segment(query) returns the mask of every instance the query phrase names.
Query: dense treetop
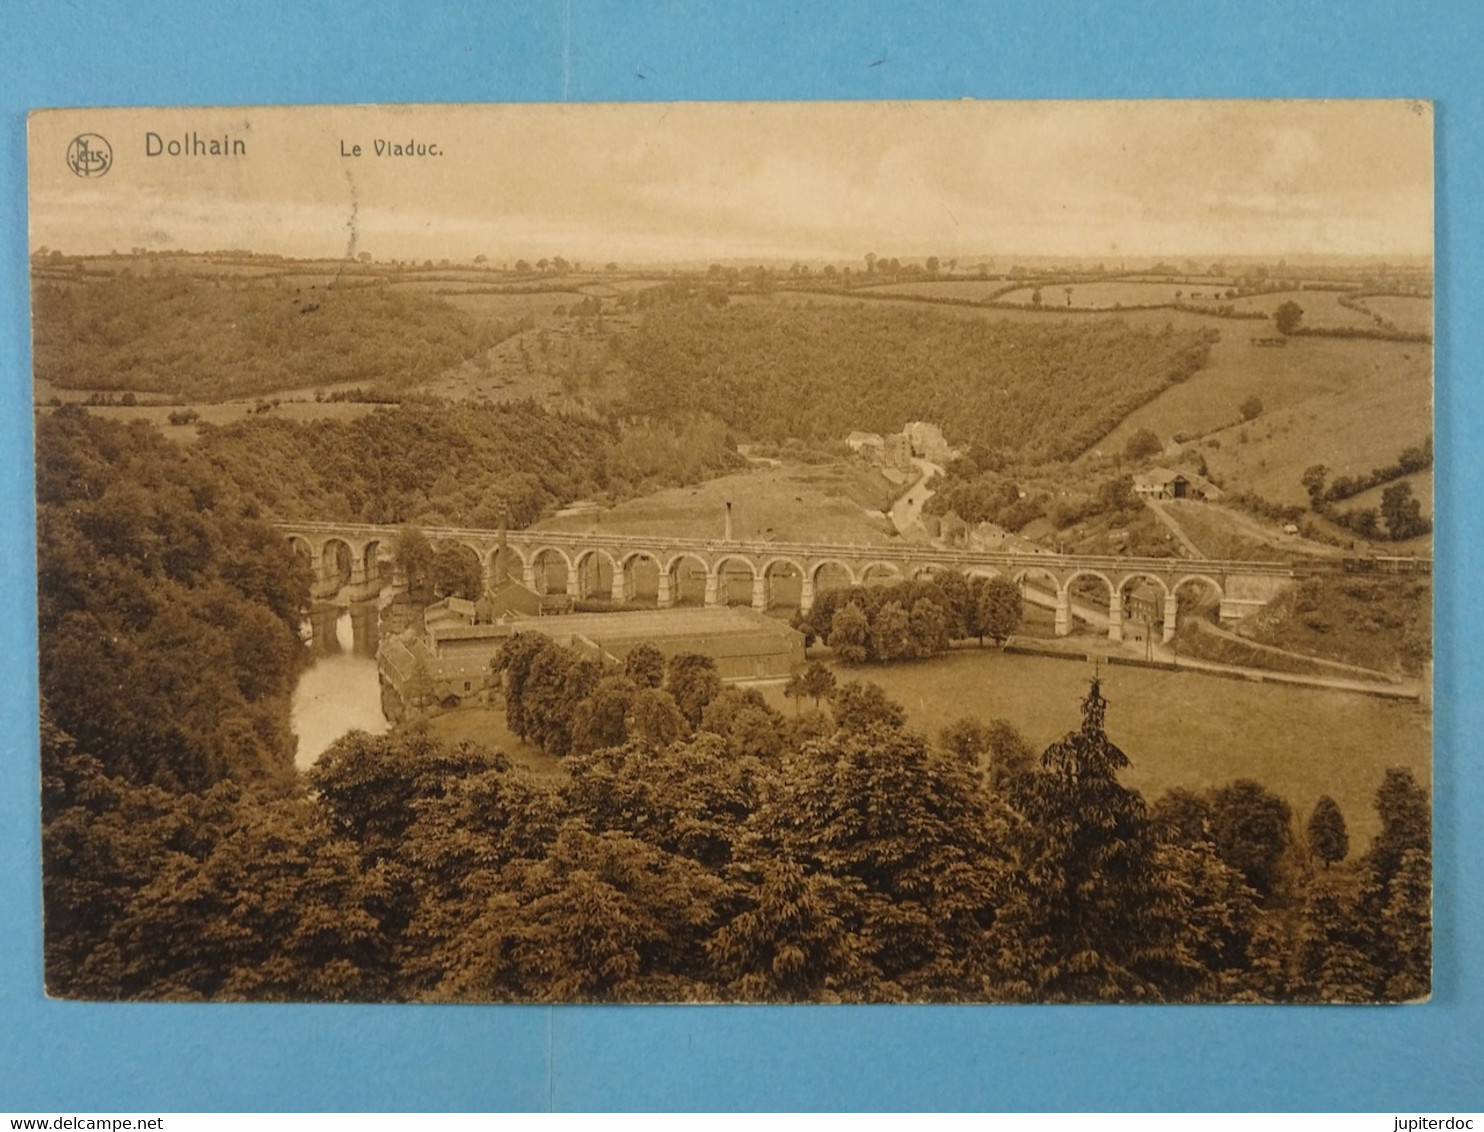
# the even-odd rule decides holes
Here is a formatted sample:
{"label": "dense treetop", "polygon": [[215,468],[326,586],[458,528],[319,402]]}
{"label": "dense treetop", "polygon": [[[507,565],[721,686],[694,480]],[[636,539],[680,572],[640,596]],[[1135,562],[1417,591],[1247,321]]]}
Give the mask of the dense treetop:
{"label": "dense treetop", "polygon": [[303,658],[296,630],[308,597],[308,575],[279,535],[253,517],[254,505],[199,452],[171,444],[145,424],[125,425],[64,408],[37,420],[37,461],[40,686],[58,725],[83,743],[111,774],[176,789],[200,789],[225,778],[247,781],[290,774],[293,739],[286,727],[287,699]]}
{"label": "dense treetop", "polygon": [[637,436],[587,416],[551,414],[529,401],[496,405],[420,400],[380,409],[356,419],[297,422],[258,417],[221,427],[201,427],[200,448],[273,516],[382,523],[452,524],[497,528],[505,517],[515,527],[527,526],[553,505],[595,495],[625,496],[653,485],[684,484],[742,463],[718,422],[704,420],[644,427]]}
{"label": "dense treetop", "polygon": [[[225,782],[199,794],[176,795],[109,776],[58,727],[43,728],[48,984],[54,994],[155,999],[609,1001],[1051,1001],[1372,1000],[1423,995],[1429,983],[1427,795],[1401,771],[1377,795],[1386,829],[1356,867],[1315,874],[1281,830],[1239,828],[1261,793],[1244,786],[1162,801],[1153,812],[1116,777],[1128,758],[1108,740],[1098,686],[1084,702],[1082,725],[1035,759],[1008,725],[961,722],[936,745],[904,726],[904,712],[873,685],[850,683],[835,692],[834,719],[812,712],[785,720],[744,689],[718,690],[692,725],[668,692],[613,675],[592,685],[577,658],[538,638],[512,662],[545,700],[594,704],[618,694],[628,709],[594,708],[618,727],[590,749],[570,749],[562,780],[535,779],[488,750],[437,743],[415,726],[389,736],[346,735],[310,773],[313,792],[269,793]],[[1242,866],[1275,845],[1282,882],[1266,895],[1245,881]],[[675,728],[658,737],[640,718],[646,696],[668,704]]]}
{"label": "dense treetop", "polygon": [[622,347],[631,373],[629,399],[633,412],[673,418],[700,411],[715,415],[750,439],[839,439],[854,429],[894,432],[914,418],[940,422],[950,442],[983,444],[1056,459],[1076,455],[1134,409],[1174,382],[1186,379],[1204,364],[1215,332],[1139,329],[1114,318],[1040,323],[946,317],[936,312],[865,306],[824,307],[766,303],[720,307],[696,301],[679,301],[653,307]]}

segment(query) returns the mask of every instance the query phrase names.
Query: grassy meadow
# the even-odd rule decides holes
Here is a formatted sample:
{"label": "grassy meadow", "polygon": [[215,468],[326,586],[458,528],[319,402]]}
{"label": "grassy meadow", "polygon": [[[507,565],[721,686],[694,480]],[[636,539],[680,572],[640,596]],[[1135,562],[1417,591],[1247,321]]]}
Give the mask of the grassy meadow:
{"label": "grassy meadow", "polygon": [[[1426,707],[1338,691],[1240,681],[1200,674],[1117,666],[1102,668],[1103,690],[1108,699],[1107,732],[1131,759],[1121,779],[1151,802],[1173,786],[1199,790],[1244,777],[1255,779],[1290,802],[1300,829],[1321,794],[1337,800],[1349,826],[1353,851],[1361,851],[1378,828],[1371,802],[1388,766],[1407,766],[1424,785],[1431,779],[1431,724]],[[1092,664],[1007,654],[968,646],[931,661],[837,669],[837,678],[873,680],[907,708],[910,727],[931,734],[964,715],[1008,719],[1040,750],[1079,725],[1079,703],[1093,674]],[[777,684],[764,693],[780,711],[794,711]]]}
{"label": "grassy meadow", "polygon": [[889,521],[878,513],[900,489],[861,464],[821,465],[757,463],[747,470],[686,487],[670,488],[593,513],[551,517],[537,525],[542,529],[661,534],[677,537],[722,538],[726,502],[733,503],[733,533],[736,538],[775,541],[820,541],[844,543],[888,543],[897,540]]}
{"label": "grassy meadow", "polygon": [[[1147,427],[1168,444],[1179,433],[1199,437],[1198,449],[1220,480],[1283,503],[1304,503],[1308,499],[1298,477],[1315,462],[1329,466],[1332,476],[1361,474],[1393,462],[1404,447],[1420,442],[1432,429],[1432,354],[1429,345],[1364,339],[1300,338],[1281,348],[1255,346],[1244,336],[1225,328],[1206,365],[1189,380],[1169,388],[1124,419],[1095,447],[1106,453],[1120,452],[1131,434]],[[1248,396],[1256,396],[1263,404],[1262,414],[1253,422],[1241,422],[1238,407]]]}

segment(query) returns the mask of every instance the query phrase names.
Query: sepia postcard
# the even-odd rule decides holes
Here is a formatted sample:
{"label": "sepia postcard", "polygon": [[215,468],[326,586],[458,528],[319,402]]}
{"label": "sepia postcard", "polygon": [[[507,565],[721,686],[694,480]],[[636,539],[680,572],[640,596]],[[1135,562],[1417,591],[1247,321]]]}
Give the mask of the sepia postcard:
{"label": "sepia postcard", "polygon": [[1428,998],[1432,950],[1433,111],[1429,103],[1396,100],[340,106],[44,110],[29,119],[46,991],[89,1000],[476,1002],[1378,1003]]}

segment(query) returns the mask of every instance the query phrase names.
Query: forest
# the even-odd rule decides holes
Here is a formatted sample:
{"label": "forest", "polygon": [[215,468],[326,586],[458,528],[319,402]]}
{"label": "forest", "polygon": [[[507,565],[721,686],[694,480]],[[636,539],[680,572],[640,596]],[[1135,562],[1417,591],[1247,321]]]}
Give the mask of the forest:
{"label": "forest", "polygon": [[622,499],[660,487],[689,484],[743,465],[725,428],[714,418],[620,428],[587,416],[553,414],[528,401],[497,405],[419,398],[347,421],[328,419],[300,422],[258,416],[222,427],[200,426],[199,449],[229,478],[274,517],[389,524],[456,525],[495,529],[505,522],[514,528],[526,527],[555,506],[585,497]]}
{"label": "forest", "polygon": [[676,421],[698,412],[720,418],[742,438],[779,443],[791,437],[809,441],[839,440],[854,429],[891,433],[915,418],[939,422],[951,443],[1020,451],[1027,460],[1068,459],[1082,452],[1137,407],[1204,366],[1217,331],[1142,330],[1115,319],[1028,322],[951,318],[930,310],[900,310],[881,305],[819,306],[766,303],[717,305],[692,298],[650,306],[641,324],[619,343],[629,371],[628,412]]}
{"label": "forest", "polygon": [[62,388],[152,393],[194,400],[214,400],[351,382],[406,390],[485,350],[520,330],[519,325],[480,322],[437,297],[402,293],[374,285],[321,286],[276,278],[273,284],[227,274],[213,278],[142,270],[113,277],[62,282],[37,279],[32,289],[34,378]]}

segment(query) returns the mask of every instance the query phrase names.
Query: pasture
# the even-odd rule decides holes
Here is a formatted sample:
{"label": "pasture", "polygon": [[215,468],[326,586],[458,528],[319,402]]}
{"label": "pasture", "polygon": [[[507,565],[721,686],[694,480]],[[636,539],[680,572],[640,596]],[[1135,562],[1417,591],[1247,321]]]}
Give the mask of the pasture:
{"label": "pasture", "polygon": [[1366,309],[1393,323],[1402,332],[1433,332],[1433,303],[1430,298],[1388,295],[1367,295],[1356,298]]}
{"label": "pasture", "polygon": [[774,541],[815,541],[870,544],[897,541],[888,520],[877,511],[896,489],[878,474],[859,464],[846,463],[837,465],[757,464],[749,469],[687,487],[670,488],[593,513],[552,517],[537,524],[538,529],[660,534],[676,537],[720,538],[724,531],[726,502],[733,503],[733,537]]}
{"label": "pasture", "polygon": [[1042,307],[1113,310],[1119,307],[1155,305],[1186,301],[1199,304],[1217,305],[1230,300],[1218,297],[1226,292],[1217,283],[1147,282],[1120,279],[1116,280],[1072,284],[1050,283],[1038,286],[1028,286],[1001,296],[999,302],[1028,306],[1034,305],[1034,295],[1040,291]]}
{"label": "pasture", "polygon": [[[1168,444],[1177,433],[1199,438],[1199,449],[1212,472],[1230,488],[1249,489],[1278,502],[1302,504],[1308,500],[1299,479],[1305,467],[1322,462],[1336,475],[1356,475],[1393,462],[1404,447],[1420,442],[1432,428],[1432,352],[1427,344],[1362,339],[1296,338],[1281,348],[1255,346],[1240,331],[1246,324],[1228,322],[1206,365],[1188,381],[1171,387],[1129,415],[1096,446],[1103,453],[1121,452],[1131,433],[1147,427]],[[1263,404],[1263,413],[1253,422],[1240,422],[1239,404],[1254,394]]]}
{"label": "pasture", "polygon": [[858,288],[873,295],[887,295],[914,298],[953,299],[968,301],[981,301],[993,298],[996,294],[1005,290],[1009,283],[1003,279],[961,279],[912,282],[896,282]]}
{"label": "pasture", "polygon": [[[1101,671],[1109,737],[1126,752],[1132,765],[1119,777],[1151,803],[1174,786],[1197,791],[1245,777],[1255,779],[1290,803],[1298,832],[1321,794],[1328,794],[1340,805],[1349,827],[1353,854],[1363,851],[1379,826],[1373,807],[1374,794],[1389,766],[1407,766],[1425,787],[1431,780],[1431,725],[1428,710],[1416,704],[1336,691],[1242,681],[1195,673],[1104,666]],[[1093,674],[1091,663],[1008,655],[991,648],[966,647],[929,662],[836,668],[838,680],[873,680],[907,708],[910,727],[933,736],[947,724],[966,715],[1007,719],[1039,750],[1080,726],[1079,704]],[[783,712],[795,711],[776,684],[764,690],[769,702]]]}
{"label": "pasture", "polygon": [[[1434,515],[1434,479],[1430,470],[1401,477],[1397,482],[1405,482],[1410,486],[1414,497],[1420,501],[1423,516],[1430,516]],[[1342,511],[1361,508],[1379,508],[1385,491],[1392,484],[1388,483],[1374,487],[1335,504],[1336,508]]]}
{"label": "pasture", "polygon": [[1341,292],[1314,290],[1295,290],[1274,292],[1237,298],[1231,302],[1237,311],[1257,311],[1270,316],[1283,303],[1293,301],[1303,310],[1302,325],[1325,329],[1338,328],[1362,329],[1372,326],[1372,319],[1363,312],[1340,304]]}

